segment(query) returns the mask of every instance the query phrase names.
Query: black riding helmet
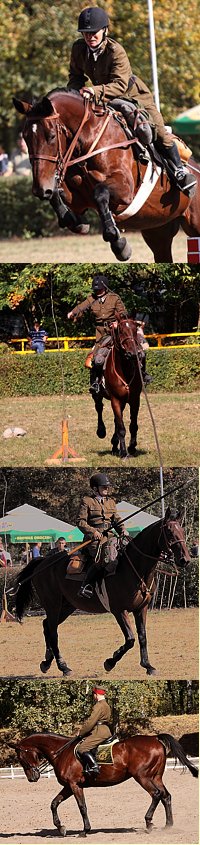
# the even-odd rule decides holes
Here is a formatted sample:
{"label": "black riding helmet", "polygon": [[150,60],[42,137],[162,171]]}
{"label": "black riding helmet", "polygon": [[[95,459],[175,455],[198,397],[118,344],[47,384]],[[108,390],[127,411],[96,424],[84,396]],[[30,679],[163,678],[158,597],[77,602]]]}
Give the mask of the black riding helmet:
{"label": "black riding helmet", "polygon": [[90,485],[92,489],[95,487],[99,488],[100,487],[108,487],[110,486],[110,482],[106,474],[104,473],[96,473],[90,477]]}
{"label": "black riding helmet", "polygon": [[103,290],[108,291],[107,282],[106,276],[103,275],[105,274],[96,274],[94,277],[92,284],[92,289],[94,293],[98,293]]}
{"label": "black riding helmet", "polygon": [[83,10],[79,16],[78,23],[78,32],[97,32],[100,30],[108,27],[109,21],[108,16],[104,9],[97,7],[88,7]]}

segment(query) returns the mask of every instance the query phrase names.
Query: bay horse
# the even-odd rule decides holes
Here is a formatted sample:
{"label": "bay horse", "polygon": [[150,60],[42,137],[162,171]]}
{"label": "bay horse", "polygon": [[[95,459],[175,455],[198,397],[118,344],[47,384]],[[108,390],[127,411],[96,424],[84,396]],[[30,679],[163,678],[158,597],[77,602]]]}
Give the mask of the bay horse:
{"label": "bay horse", "polygon": [[69,556],[66,551],[48,555],[38,560],[31,561],[17,578],[16,611],[17,617],[20,622],[26,607],[30,605],[33,585],[47,616],[42,623],[46,647],[45,656],[39,667],[44,674],[48,671],[54,658],[60,671],[67,676],[71,671],[59,651],[58,640],[58,626],[77,609],[96,614],[111,612],[116,620],[125,638],[125,642],[104,663],[105,670],[109,672],[130,648],[134,646],[135,639],[129,616],[129,611],[134,614],[140,649],[140,664],[146,671],[148,675],[154,674],[155,670],[149,660],[147,647],[146,624],[147,608],[155,588],[154,575],[157,563],[162,552],[173,554],[177,573],[182,571],[189,562],[190,558],[185,541],[183,530],[178,520],[178,513],[167,508],[165,517],[148,526],[129,542],[126,549],[122,549],[114,575],[104,572],[102,580],[101,573],[97,581],[94,594],[90,600],[79,595],[80,586],[84,575],[67,575],[66,566],[69,562]]}
{"label": "bay horse", "polygon": [[125,261],[131,257],[131,249],[124,235],[121,237],[120,232],[128,229],[141,231],[145,241],[153,252],[155,262],[172,262],[172,242],[181,225],[188,236],[200,236],[200,205],[199,201],[200,181],[200,166],[191,159],[188,169],[194,169],[197,181],[194,197],[189,198],[170,182],[165,170],[161,172],[151,193],[139,210],[131,210],[126,212],[133,200],[147,171],[147,164],[138,163],[134,154],[134,144],[137,138],[128,141],[122,124],[116,120],[112,109],[105,107],[96,107],[77,92],[57,88],[38,100],[31,103],[13,98],[16,110],[25,115],[24,137],[28,146],[33,176],[33,193],[41,199],[49,199],[57,213],[62,226],[69,225],[70,230],[78,232],[86,231],[88,227],[82,227],[80,215],[87,209],[95,209],[101,218],[103,239],[110,242],[111,248],[118,260]]}
{"label": "bay horse", "polygon": [[[111,328],[112,342],[112,346],[108,354],[105,369],[105,392],[103,389],[101,383],[99,393],[92,394],[94,400],[98,418],[97,435],[101,438],[106,437],[106,429],[103,420],[103,397],[110,399],[114,416],[115,430],[111,440],[112,446],[112,454],[124,458],[135,453],[137,442],[137,434],[138,426],[137,422],[140,403],[140,396],[142,388],[142,380],[138,363],[137,325],[134,320],[127,318],[119,318],[116,329]],[[123,412],[128,402],[130,409],[130,441],[127,453],[125,439],[126,431],[123,418]]]}
{"label": "bay horse", "polygon": [[59,805],[73,795],[76,801],[82,817],[84,826],[82,835],[87,836],[91,831],[83,789],[90,787],[107,787],[122,783],[133,777],[151,797],[151,803],[145,815],[146,828],[149,832],[153,826],[152,821],[155,810],[161,800],[164,807],[166,818],[166,826],[173,826],[173,820],[171,802],[171,796],[164,784],[162,779],[165,767],[167,752],[171,751],[179,759],[183,766],[187,766],[193,777],[198,778],[198,770],[188,759],[180,744],[172,735],[162,733],[157,736],[148,736],[140,735],[120,740],[112,746],[113,764],[101,763],[99,774],[89,776],[84,773],[82,763],[75,755],[74,750],[78,740],[72,737],[67,737],[51,733],[34,733],[16,742],[9,742],[10,746],[15,748],[19,762],[23,768],[29,782],[35,783],[39,780],[41,771],[45,769],[45,764],[41,761],[45,758],[53,768],[58,781],[62,786],[61,790],[52,801],[51,806],[53,822],[59,833],[63,837],[67,835],[67,830],[60,821],[57,810]]}

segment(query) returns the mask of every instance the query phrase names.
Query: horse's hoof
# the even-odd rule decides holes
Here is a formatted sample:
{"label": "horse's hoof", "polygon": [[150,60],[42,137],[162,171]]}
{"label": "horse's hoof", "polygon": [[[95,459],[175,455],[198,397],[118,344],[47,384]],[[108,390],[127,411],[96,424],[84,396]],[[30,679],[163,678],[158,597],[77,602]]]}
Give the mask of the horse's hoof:
{"label": "horse's hoof", "polygon": [[67,676],[72,673],[72,670],[66,665],[67,666],[63,668],[63,667],[58,666],[59,670],[60,668],[63,673],[63,676]]}
{"label": "horse's hoof", "polygon": [[114,668],[115,664],[115,663],[111,657],[110,659],[106,659],[104,663],[104,667],[105,671],[109,672],[110,671]]}
{"label": "horse's hoof", "polygon": [[60,836],[65,837],[67,835],[67,831],[64,825],[61,825],[59,828],[59,832]]}
{"label": "horse's hoof", "polygon": [[127,261],[131,257],[132,251],[132,250],[125,238],[119,238],[116,242],[112,242],[111,244],[111,248],[115,255],[117,259],[123,261]]}
{"label": "horse's hoof", "polygon": [[134,445],[129,445],[128,450],[128,454],[131,456],[135,456],[136,452],[136,444]]}
{"label": "horse's hoof", "polygon": [[146,671],[147,675],[155,675],[156,673],[156,669],[154,667],[150,666],[146,668]]}
{"label": "horse's hoof", "polygon": [[74,234],[83,235],[87,235],[89,233],[90,229],[90,225],[88,224],[81,224],[77,226],[74,231],[76,233]]}
{"label": "horse's hoof", "polygon": [[44,674],[49,670],[51,663],[46,663],[48,662],[44,660],[44,661],[41,662],[40,665],[41,672]]}
{"label": "horse's hoof", "polygon": [[106,429],[104,423],[100,425],[99,425],[97,429],[97,435],[100,439],[104,439],[106,436]]}
{"label": "horse's hoof", "polygon": [[129,456],[128,453],[123,454],[123,453],[120,452],[120,457],[123,461],[124,460],[128,459]]}

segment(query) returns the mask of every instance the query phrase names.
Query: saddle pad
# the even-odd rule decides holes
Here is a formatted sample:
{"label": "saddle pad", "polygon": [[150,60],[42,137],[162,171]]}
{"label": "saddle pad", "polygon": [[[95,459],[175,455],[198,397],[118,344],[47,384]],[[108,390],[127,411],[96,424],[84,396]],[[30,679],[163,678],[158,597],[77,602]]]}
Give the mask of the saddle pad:
{"label": "saddle pad", "polygon": [[111,764],[114,762],[113,759],[113,752],[112,754],[113,745],[119,742],[119,738],[115,738],[113,741],[112,739],[110,743],[103,744],[99,744],[96,751],[95,756],[96,762],[102,764]]}
{"label": "saddle pad", "polygon": [[161,173],[161,168],[157,164],[152,176],[152,164],[151,159],[148,163],[144,176],[143,180],[137,192],[130,205],[122,212],[116,215],[113,215],[116,221],[125,220],[135,215],[142,207],[150,195],[154,188],[158,180]]}

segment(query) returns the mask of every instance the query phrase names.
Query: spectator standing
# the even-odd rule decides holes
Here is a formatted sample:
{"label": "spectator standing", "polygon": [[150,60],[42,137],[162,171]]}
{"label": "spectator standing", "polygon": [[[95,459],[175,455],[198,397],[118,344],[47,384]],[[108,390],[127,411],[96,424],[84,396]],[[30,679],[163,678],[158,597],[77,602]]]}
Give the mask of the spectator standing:
{"label": "spectator standing", "polygon": [[17,176],[22,176],[29,177],[31,174],[31,167],[28,153],[28,149],[25,140],[24,140],[22,132],[20,132],[17,139],[17,147],[13,151],[11,158],[12,163],[13,167],[13,173]]}

